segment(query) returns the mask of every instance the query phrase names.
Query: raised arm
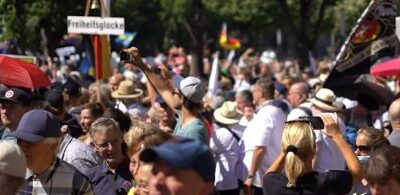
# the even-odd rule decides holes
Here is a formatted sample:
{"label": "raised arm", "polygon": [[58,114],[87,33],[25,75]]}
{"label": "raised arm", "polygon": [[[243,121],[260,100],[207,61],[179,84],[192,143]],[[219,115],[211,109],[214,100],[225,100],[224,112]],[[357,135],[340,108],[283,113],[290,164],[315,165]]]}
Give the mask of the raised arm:
{"label": "raised arm", "polygon": [[361,181],[362,175],[362,168],[358,159],[355,154],[346,141],[344,137],[339,128],[337,115],[335,120],[329,115],[321,115],[321,117],[324,123],[325,127],[324,133],[333,139],[334,142],[341,152],[344,157],[345,160],[350,172],[352,175],[353,179],[353,183],[357,183]]}
{"label": "raised arm", "polygon": [[143,62],[140,54],[138,49],[134,47],[133,47],[123,50],[129,53],[130,53],[132,57],[133,57],[131,61],[126,61],[126,63],[130,63],[142,70],[143,72],[146,76],[148,80],[148,81],[163,98],[166,103],[172,108],[174,108],[178,105],[180,104],[180,100],[179,96],[174,93],[175,90],[170,81],[158,74],[153,71]]}
{"label": "raised arm", "polygon": [[285,161],[286,156],[286,152],[284,152],[282,151],[278,157],[269,167],[266,171],[265,174],[272,172],[279,172],[283,169]]}

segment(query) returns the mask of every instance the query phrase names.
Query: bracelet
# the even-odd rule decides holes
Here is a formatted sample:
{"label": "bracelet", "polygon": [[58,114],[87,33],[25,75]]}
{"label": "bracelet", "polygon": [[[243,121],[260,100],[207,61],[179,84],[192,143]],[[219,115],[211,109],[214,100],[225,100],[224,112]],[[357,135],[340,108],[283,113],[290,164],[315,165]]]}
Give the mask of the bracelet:
{"label": "bracelet", "polygon": [[247,178],[249,179],[253,179],[253,175],[248,175]]}

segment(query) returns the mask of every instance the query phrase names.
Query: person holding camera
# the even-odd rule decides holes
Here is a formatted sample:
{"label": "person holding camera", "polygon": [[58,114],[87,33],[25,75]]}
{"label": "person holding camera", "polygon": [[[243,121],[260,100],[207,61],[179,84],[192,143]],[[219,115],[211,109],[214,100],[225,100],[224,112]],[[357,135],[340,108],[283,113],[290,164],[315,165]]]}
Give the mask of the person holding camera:
{"label": "person holding camera", "polygon": [[[311,104],[310,111],[311,116],[299,116],[299,118],[307,118],[312,122],[316,121],[310,119],[318,119],[319,122],[313,123],[314,127],[314,131],[316,135],[316,154],[314,158],[313,165],[313,169],[318,172],[322,173],[331,170],[345,170],[345,160],[342,155],[339,148],[336,145],[328,136],[321,131],[324,128],[322,122],[319,118],[320,115],[325,114],[330,114],[332,117],[339,109],[335,104],[336,100],[336,96],[332,90],[325,88],[321,88],[315,95],[314,97],[308,100]],[[338,117],[338,124],[339,128],[344,135],[345,132],[345,126],[342,120]]]}
{"label": "person holding camera", "polygon": [[330,170],[321,174],[313,170],[312,165],[313,158],[316,153],[316,145],[315,136],[311,122],[304,120],[297,120],[286,122],[282,138],[282,150],[279,156],[268,169],[263,179],[263,187],[264,195],[285,194],[346,194],[352,189],[352,183],[358,183],[362,176],[362,168],[356,156],[353,151],[347,143],[338,125],[338,117],[333,117],[328,114],[320,115],[325,127],[323,133],[329,137],[339,149],[344,158],[349,169],[345,171],[335,170]]}
{"label": "person holding camera", "polygon": [[165,82],[171,79],[170,75],[165,72],[158,74],[151,69],[143,62],[138,49],[133,47],[123,50],[125,61],[132,64],[141,69],[146,76],[148,80],[168,105],[170,107],[176,110],[178,115],[177,122],[173,131],[175,135],[188,138],[199,140],[204,144],[208,145],[209,141],[209,135],[205,123],[201,120],[200,113],[203,107],[202,99],[206,95],[207,89],[200,79],[192,76],[184,78],[176,74],[172,79],[173,82]]}

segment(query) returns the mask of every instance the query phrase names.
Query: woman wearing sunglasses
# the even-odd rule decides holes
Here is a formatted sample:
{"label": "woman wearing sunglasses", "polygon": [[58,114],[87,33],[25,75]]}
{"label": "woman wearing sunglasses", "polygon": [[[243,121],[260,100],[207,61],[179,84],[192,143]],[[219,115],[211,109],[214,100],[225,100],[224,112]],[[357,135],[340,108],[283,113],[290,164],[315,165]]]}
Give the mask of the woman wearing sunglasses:
{"label": "woman wearing sunglasses", "polygon": [[[306,121],[291,121],[285,124],[282,140],[282,147],[283,151],[275,161],[269,168],[264,176],[263,185],[264,194],[268,195],[283,194],[345,194],[350,191],[353,183],[359,182],[362,170],[361,166],[356,156],[353,151],[347,143],[338,126],[338,120],[336,115],[333,119],[332,115],[321,115],[325,128],[324,133],[331,138],[338,147],[343,155],[349,170],[347,171],[341,171],[331,170],[323,173],[319,173],[312,170],[312,163],[316,150],[315,136],[311,124]],[[280,172],[283,168],[284,172]]]}
{"label": "woman wearing sunglasses", "polygon": [[370,127],[366,127],[360,129],[357,134],[356,142],[355,147],[355,153],[358,157],[361,163],[361,164],[365,164],[368,160],[371,152],[376,149],[387,145],[390,145],[390,142],[385,138],[384,133],[383,131]]}
{"label": "woman wearing sunglasses", "polygon": [[[385,146],[391,145],[390,144],[390,142],[385,138],[384,133],[383,131],[370,127],[364,127],[359,130],[357,134],[356,143],[354,149],[355,147],[355,152],[362,166],[366,165],[370,158],[370,154],[374,151]],[[361,183],[355,183],[353,186],[352,194],[362,194],[369,193],[369,185],[368,185],[366,180],[362,178]]]}

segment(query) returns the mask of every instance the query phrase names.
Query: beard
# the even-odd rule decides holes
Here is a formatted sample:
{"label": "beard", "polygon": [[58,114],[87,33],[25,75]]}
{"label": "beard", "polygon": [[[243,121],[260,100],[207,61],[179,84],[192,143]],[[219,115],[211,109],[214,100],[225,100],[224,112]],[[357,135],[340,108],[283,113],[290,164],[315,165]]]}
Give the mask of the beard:
{"label": "beard", "polygon": [[1,119],[2,124],[6,127],[9,127],[12,123],[12,121],[8,119],[7,119],[2,116]]}

